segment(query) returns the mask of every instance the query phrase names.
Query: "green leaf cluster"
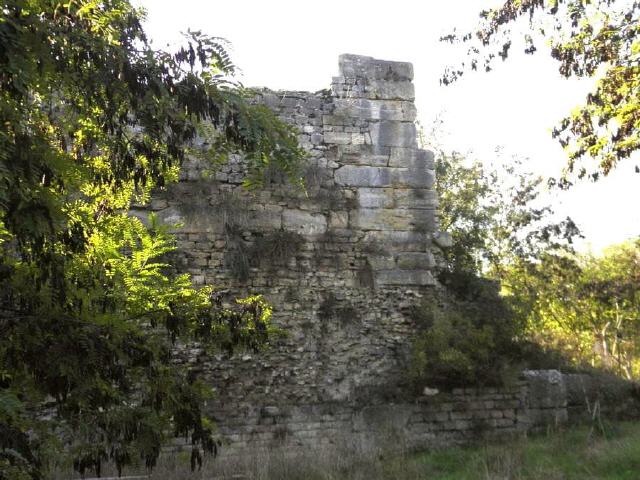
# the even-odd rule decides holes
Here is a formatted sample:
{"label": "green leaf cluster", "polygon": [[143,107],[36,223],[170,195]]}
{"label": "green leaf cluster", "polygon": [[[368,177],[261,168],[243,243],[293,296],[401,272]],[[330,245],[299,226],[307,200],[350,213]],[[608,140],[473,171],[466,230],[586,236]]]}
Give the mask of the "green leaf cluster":
{"label": "green leaf cluster", "polygon": [[249,101],[251,94],[232,80],[234,69],[223,40],[192,31],[186,35],[184,47],[173,53],[152,49],[140,24],[144,15],[126,0],[7,0],[0,9],[0,479],[42,478],[52,459],[69,458],[78,472],[99,472],[107,459],[121,469],[139,461],[152,468],[166,439],[175,434],[189,438],[193,446],[192,467],[200,463],[202,452],[216,450],[212,424],[202,412],[203,400],[211,393],[192,370],[172,365],[172,343],[184,337],[231,352],[236,348],[259,349],[267,341],[271,308],[260,296],[248,297],[229,307],[212,287],[194,288],[188,276],[174,273],[166,258],[175,247],[171,233],[150,217],[148,226],[127,214],[132,202],[146,202],[152,191],[176,180],[182,160],[193,154],[221,162],[230,154],[243,153],[249,166],[248,186],[259,186],[264,170],[278,168],[295,182],[302,153],[293,129],[278,120],[272,112]]}
{"label": "green leaf cluster", "polygon": [[636,379],[640,374],[640,242],[636,240],[612,246],[605,250],[602,255],[584,254],[559,255],[548,253],[535,262],[522,262],[505,270],[503,278],[503,286],[506,297],[521,317],[525,318],[529,337],[546,348],[562,351],[575,365],[587,365],[608,370],[629,379]]}
{"label": "green leaf cluster", "polygon": [[559,72],[562,76],[594,77],[594,87],[585,100],[584,104],[576,108],[553,129],[553,137],[557,139],[567,152],[568,160],[559,183],[563,187],[571,186],[573,179],[589,178],[595,180],[606,175],[622,160],[630,157],[640,149],[640,18],[640,3],[623,0],[508,0],[498,7],[481,13],[482,20],[474,32],[459,36],[454,34],[443,37],[443,41],[468,43],[470,61],[459,68],[448,68],[441,82],[447,84],[456,80],[468,69],[491,71],[496,58],[507,59],[518,28],[512,28],[522,18],[528,19],[529,27],[523,42],[525,54],[537,52],[536,40],[545,39],[550,43],[550,55],[559,62]]}

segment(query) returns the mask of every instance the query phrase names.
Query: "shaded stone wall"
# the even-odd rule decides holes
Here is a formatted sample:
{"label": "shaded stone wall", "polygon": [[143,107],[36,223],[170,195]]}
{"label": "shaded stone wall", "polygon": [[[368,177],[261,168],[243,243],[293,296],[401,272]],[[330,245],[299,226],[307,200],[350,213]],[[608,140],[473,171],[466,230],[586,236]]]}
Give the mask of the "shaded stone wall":
{"label": "shaded stone wall", "polygon": [[[575,383],[577,376],[568,376],[554,370],[525,372],[522,379],[509,388],[459,388],[447,393],[438,393],[397,402],[327,402],[311,404],[286,404],[257,407],[229,408],[218,413],[224,419],[220,424],[220,430],[227,442],[222,453],[226,455],[242,454],[247,449],[267,449],[280,447],[297,448],[316,448],[323,445],[330,445],[361,449],[420,449],[464,443],[474,439],[496,437],[528,432],[552,426],[558,426],[567,422],[569,405],[568,384]],[[583,403],[580,409],[587,411]]]}

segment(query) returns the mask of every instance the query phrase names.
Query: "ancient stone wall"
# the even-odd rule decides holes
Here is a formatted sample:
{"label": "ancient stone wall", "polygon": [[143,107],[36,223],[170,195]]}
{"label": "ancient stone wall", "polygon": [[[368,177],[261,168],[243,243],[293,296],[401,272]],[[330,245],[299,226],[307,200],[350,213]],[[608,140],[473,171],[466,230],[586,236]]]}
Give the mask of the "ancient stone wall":
{"label": "ancient stone wall", "polygon": [[266,187],[251,194],[241,187],[246,167],[239,157],[212,173],[209,166],[192,159],[185,164],[179,184],[155,195],[150,207],[164,223],[184,225],[176,231],[179,250],[173,261],[178,269],[191,273],[196,283],[229,287],[229,297],[260,292],[274,305],[273,322],[287,332],[269,351],[258,355],[243,352],[230,358],[201,356],[192,360],[219,390],[218,405],[317,403],[386,396],[402,378],[412,325],[407,311],[432,284],[435,262],[432,243],[437,230],[433,155],[417,147],[412,65],[408,63],[383,61],[346,54],[340,57],[340,76],[334,78],[330,90],[313,93],[259,91],[256,100],[275,110],[282,119],[298,127],[300,144],[310,153],[304,165],[305,189],[289,185],[276,173],[268,174]]}
{"label": "ancient stone wall", "polygon": [[[404,388],[413,325],[409,310],[433,287],[438,246],[446,242],[446,235],[438,233],[433,155],[417,147],[412,64],[347,55],[340,57],[340,75],[334,78],[329,90],[314,93],[259,91],[256,100],[275,110],[280,117],[298,127],[300,142],[310,154],[304,166],[305,189],[290,186],[275,171],[268,175],[266,187],[252,194],[241,187],[247,167],[239,157],[215,171],[195,160],[186,161],[179,183],[155,194],[150,206],[162,222],[183,225],[176,230],[179,248],[172,261],[178,270],[191,273],[195,283],[227,287],[229,300],[242,295],[261,293],[274,305],[273,323],[287,333],[264,352],[208,355],[196,346],[182,346],[179,361],[198,370],[216,388],[217,396],[207,406],[234,449],[275,444],[312,445],[346,435],[375,440],[390,429],[399,434],[408,446],[423,446],[446,443],[481,431],[500,432],[526,431],[537,425],[567,420],[566,393],[550,376],[530,377],[508,390],[461,389],[450,393],[410,400]],[[149,208],[131,212],[146,218]]]}

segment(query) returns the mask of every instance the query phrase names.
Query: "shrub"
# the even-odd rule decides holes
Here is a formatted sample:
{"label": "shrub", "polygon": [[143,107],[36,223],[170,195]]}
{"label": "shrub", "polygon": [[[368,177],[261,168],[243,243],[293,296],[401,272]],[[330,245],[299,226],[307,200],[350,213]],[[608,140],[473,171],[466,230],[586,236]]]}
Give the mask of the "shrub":
{"label": "shrub", "polygon": [[467,273],[448,273],[441,280],[447,288],[433,293],[413,309],[413,317],[419,329],[412,347],[411,377],[416,387],[421,388],[427,385],[448,388],[459,386],[501,385],[513,379],[524,365],[519,340],[522,329],[512,312],[498,294],[498,284]]}

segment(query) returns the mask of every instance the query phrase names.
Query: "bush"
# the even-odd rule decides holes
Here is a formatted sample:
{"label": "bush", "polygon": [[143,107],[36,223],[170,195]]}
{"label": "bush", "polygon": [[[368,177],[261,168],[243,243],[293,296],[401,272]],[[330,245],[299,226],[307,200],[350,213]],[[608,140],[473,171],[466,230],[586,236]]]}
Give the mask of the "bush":
{"label": "bush", "polygon": [[441,275],[440,280],[446,287],[423,300],[413,311],[413,317],[419,330],[414,342],[412,351],[411,376],[416,387],[433,386],[448,388],[462,386],[502,385],[515,378],[524,365],[521,348],[518,339],[523,329],[508,306],[499,295],[497,284],[468,273],[448,272]]}

